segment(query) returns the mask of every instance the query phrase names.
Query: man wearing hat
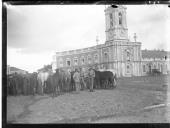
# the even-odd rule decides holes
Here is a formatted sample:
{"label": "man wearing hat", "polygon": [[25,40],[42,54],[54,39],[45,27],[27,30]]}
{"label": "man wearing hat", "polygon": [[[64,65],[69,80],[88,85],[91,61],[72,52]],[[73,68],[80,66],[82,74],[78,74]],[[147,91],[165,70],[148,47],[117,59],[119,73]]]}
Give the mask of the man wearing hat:
{"label": "man wearing hat", "polygon": [[80,78],[81,88],[82,90],[86,89],[86,84],[84,78],[85,76],[84,71],[85,73],[84,68],[80,68]]}
{"label": "man wearing hat", "polygon": [[91,66],[89,69],[89,73],[90,87],[90,92],[93,92],[93,88],[94,84],[95,73],[93,69],[92,68]]}
{"label": "man wearing hat", "polygon": [[79,92],[80,90],[80,72],[79,74],[78,69],[75,69],[75,73],[74,73],[73,77],[75,84],[76,88],[76,92]]}

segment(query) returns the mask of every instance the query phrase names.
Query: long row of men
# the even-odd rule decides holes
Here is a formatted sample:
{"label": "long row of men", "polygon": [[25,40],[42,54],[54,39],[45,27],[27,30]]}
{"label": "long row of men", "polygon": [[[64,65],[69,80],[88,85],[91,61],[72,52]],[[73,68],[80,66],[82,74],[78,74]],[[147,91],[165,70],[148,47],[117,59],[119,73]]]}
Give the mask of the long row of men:
{"label": "long row of men", "polygon": [[42,71],[38,73],[34,72],[35,73],[21,74],[16,74],[18,73],[12,74],[7,76],[7,94],[10,95],[30,95],[41,94],[41,95],[45,93],[48,94],[53,94],[53,96],[57,93],[74,91],[78,92],[81,90],[88,89],[92,92],[95,87],[95,89],[100,88],[111,88],[116,86],[116,80],[117,80],[116,76],[117,75],[110,71],[100,71],[90,68],[87,70],[82,70],[80,67],[78,70],[78,68],[73,71],[68,71],[61,69],[56,69],[56,72],[54,73],[50,70],[46,71]]}

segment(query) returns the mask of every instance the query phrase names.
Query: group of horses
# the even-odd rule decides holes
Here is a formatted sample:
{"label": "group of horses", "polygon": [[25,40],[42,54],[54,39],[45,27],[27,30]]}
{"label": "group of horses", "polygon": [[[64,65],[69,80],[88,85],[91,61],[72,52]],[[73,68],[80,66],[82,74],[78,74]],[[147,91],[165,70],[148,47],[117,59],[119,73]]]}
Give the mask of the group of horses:
{"label": "group of horses", "polygon": [[[75,71],[71,71],[60,69],[56,69],[55,73],[54,71],[53,73],[52,70],[44,71],[42,71],[38,73],[31,73],[23,75],[19,74],[16,74],[8,75],[7,94],[10,95],[33,95],[38,94],[43,95],[44,93],[48,94],[52,94],[52,96],[56,96],[56,94],[59,94],[63,92],[68,92],[75,91],[75,85],[73,77]],[[95,72],[94,85],[94,89],[114,88],[117,84],[116,83],[117,79],[116,74],[115,72],[111,70],[103,71],[93,69]],[[84,78],[83,78],[87,86],[87,90],[89,88],[90,84],[88,75],[84,75]],[[89,70],[87,70],[83,72],[84,74],[88,74]],[[83,84],[81,81],[80,84]],[[83,89],[85,88],[80,88]]]}

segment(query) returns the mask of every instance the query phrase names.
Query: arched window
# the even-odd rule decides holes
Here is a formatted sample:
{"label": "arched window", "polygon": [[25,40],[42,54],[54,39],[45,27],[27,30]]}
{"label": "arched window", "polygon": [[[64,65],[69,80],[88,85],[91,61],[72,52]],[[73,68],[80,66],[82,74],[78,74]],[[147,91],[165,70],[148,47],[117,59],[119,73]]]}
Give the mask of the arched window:
{"label": "arched window", "polygon": [[119,12],[119,25],[122,25],[122,14],[123,13]]}

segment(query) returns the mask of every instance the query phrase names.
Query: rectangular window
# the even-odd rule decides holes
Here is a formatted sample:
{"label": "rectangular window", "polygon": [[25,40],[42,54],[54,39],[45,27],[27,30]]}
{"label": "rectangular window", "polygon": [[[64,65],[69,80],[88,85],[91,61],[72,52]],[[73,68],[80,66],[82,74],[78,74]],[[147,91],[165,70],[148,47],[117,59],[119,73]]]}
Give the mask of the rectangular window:
{"label": "rectangular window", "polygon": [[67,61],[67,66],[71,66],[71,62],[69,61]]}
{"label": "rectangular window", "polygon": [[146,72],[146,67],[147,66],[143,65],[143,72]]}

